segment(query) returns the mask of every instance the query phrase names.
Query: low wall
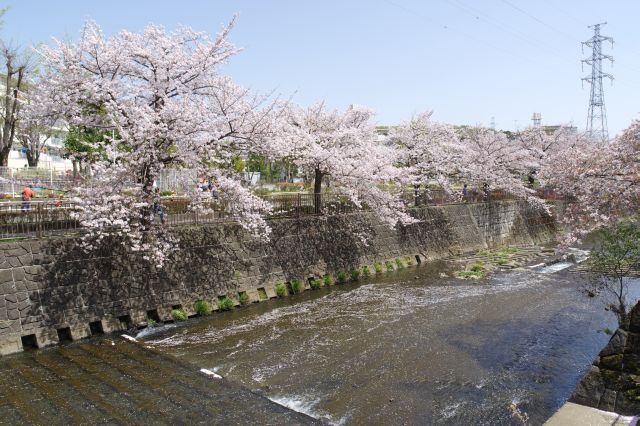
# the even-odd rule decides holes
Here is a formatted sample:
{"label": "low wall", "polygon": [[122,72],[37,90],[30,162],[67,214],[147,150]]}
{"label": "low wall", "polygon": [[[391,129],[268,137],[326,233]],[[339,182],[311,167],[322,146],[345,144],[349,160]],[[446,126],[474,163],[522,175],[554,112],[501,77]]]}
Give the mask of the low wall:
{"label": "low wall", "polygon": [[88,253],[79,248],[71,237],[0,244],[0,355],[22,350],[24,346],[43,346],[56,343],[60,340],[82,338],[94,333],[113,331],[146,322],[148,318],[167,320],[173,307],[181,306],[191,314],[195,300],[203,298],[215,306],[215,300],[223,294],[238,298],[239,292],[246,292],[251,301],[259,301],[259,293],[275,298],[274,285],[279,282],[316,276],[408,256],[422,261],[501,244],[534,244],[551,239],[556,228],[553,218],[520,202],[505,201],[493,203],[436,206],[413,210],[413,214],[421,222],[392,230],[382,224],[370,213],[358,213],[336,216],[314,216],[271,221],[273,232],[269,242],[256,241],[235,224],[187,226],[170,230],[180,239],[180,250],[173,254],[163,269],[157,269],[140,255],[131,255],[115,242],[107,242],[98,250]]}

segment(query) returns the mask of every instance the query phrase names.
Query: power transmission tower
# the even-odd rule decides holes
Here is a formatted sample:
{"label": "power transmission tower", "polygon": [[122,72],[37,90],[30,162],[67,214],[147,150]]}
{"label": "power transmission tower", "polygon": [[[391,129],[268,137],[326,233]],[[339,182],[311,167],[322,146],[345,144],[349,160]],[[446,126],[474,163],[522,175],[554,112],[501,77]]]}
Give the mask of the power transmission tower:
{"label": "power transmission tower", "polygon": [[602,81],[604,77],[608,78],[613,82],[613,75],[602,72],[602,59],[609,59],[613,65],[613,56],[602,54],[602,41],[609,41],[613,47],[613,38],[601,35],[600,30],[601,25],[605,25],[606,22],[588,26],[594,29],[594,35],[588,40],[582,43],[583,50],[585,45],[592,49],[591,56],[581,61],[583,65],[586,64],[591,66],[591,75],[583,78],[581,80],[590,83],[590,96],[586,132],[595,139],[604,141],[608,141],[608,133],[606,113]]}
{"label": "power transmission tower", "polygon": [[541,118],[541,113],[534,112],[532,116],[533,127],[539,127],[541,126],[541,122],[542,116]]}

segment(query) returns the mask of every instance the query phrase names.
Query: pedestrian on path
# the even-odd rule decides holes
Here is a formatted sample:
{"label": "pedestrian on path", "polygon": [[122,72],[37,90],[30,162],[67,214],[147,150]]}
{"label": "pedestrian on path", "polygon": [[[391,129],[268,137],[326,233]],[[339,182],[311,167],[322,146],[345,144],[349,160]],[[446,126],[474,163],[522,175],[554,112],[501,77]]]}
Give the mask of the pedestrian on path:
{"label": "pedestrian on path", "polygon": [[34,193],[32,189],[32,185],[28,185],[23,189],[22,194],[22,205],[21,209],[24,213],[31,210],[31,201],[35,194]]}
{"label": "pedestrian on path", "polygon": [[156,214],[160,217],[161,224],[165,225],[165,219],[164,210],[161,203],[160,189],[157,186],[154,191],[152,211],[153,211],[154,215]]}

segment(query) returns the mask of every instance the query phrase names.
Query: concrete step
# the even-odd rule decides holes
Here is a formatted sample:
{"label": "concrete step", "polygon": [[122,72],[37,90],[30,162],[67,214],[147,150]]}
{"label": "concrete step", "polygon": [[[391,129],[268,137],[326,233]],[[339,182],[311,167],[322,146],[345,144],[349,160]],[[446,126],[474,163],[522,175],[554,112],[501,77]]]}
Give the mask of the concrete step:
{"label": "concrete step", "polygon": [[13,355],[0,359],[0,423],[62,425],[73,424],[186,424],[254,424],[286,424],[303,425],[320,423],[312,418],[279,405],[262,396],[222,378],[213,378],[174,358],[117,337],[108,337]]}

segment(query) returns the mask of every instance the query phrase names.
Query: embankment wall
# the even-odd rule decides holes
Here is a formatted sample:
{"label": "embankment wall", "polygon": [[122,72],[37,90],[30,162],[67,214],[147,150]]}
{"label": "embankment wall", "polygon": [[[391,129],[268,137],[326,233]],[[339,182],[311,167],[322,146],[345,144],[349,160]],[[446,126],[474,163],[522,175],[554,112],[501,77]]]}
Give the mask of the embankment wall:
{"label": "embankment wall", "polygon": [[65,237],[0,244],[0,354],[16,352],[27,346],[45,346],[70,338],[75,340],[102,331],[108,332],[147,322],[148,317],[168,321],[173,307],[181,306],[192,315],[196,299],[206,299],[213,307],[219,296],[228,295],[237,299],[240,292],[246,292],[252,302],[260,300],[259,294],[275,297],[274,284],[298,278],[307,283],[307,278],[409,256],[423,261],[502,244],[534,244],[552,239],[556,224],[551,216],[516,200],[490,203],[435,206],[412,210],[420,222],[391,230],[369,213],[358,213],[335,216],[312,216],[271,221],[273,232],[269,242],[256,241],[236,224],[186,226],[170,230],[179,238],[179,248],[162,269],[157,269],[140,254],[130,254],[115,242],[107,242],[98,250],[86,254],[77,244],[77,237]]}

